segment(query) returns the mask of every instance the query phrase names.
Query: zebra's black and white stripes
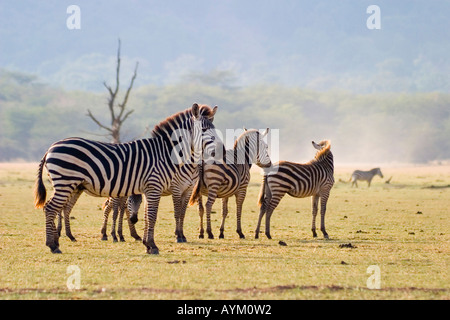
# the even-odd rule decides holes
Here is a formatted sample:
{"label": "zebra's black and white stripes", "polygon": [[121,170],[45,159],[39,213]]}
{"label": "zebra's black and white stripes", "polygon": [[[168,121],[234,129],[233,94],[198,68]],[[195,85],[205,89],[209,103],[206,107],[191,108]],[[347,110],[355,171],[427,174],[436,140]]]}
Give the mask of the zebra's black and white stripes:
{"label": "zebra's black and white stripes", "polygon": [[259,198],[260,212],[257,227],[255,231],[255,238],[259,237],[261,221],[264,215],[266,215],[265,226],[265,234],[270,240],[270,217],[282,198],[286,193],[296,198],[312,197],[312,232],[314,237],[317,237],[315,222],[318,209],[319,198],[321,202],[321,230],[325,238],[329,238],[325,228],[325,219],[326,207],[331,188],[334,184],[334,167],[333,156],[330,149],[331,145],[329,141],[322,141],[318,144],[312,142],[313,146],[319,150],[314,159],[305,164],[283,161],[277,162],[264,176]]}
{"label": "zebra's black and white stripes", "polygon": [[[206,145],[205,140],[211,144],[215,136],[214,127],[211,121],[218,108],[208,108],[208,114],[201,113],[198,105],[194,104],[191,108],[176,114],[168,118],[155,127],[153,138],[137,140],[128,143],[116,144],[105,143],[79,138],[70,138],[54,143],[49,149],[40,162],[35,190],[35,207],[44,207],[46,219],[46,244],[53,253],[60,253],[59,244],[59,237],[54,222],[56,215],[60,213],[70,203],[72,208],[80,194],[84,192],[94,196],[111,197],[122,197],[134,194],[144,194],[147,201],[147,207],[145,218],[144,237],[143,241],[148,253],[157,254],[159,251],[154,241],[154,230],[160,198],[175,174],[184,163],[192,158],[199,159]],[[45,164],[55,191],[53,197],[45,203],[46,193],[42,178],[43,168]]]}
{"label": "zebra's black and white stripes", "polygon": [[216,198],[222,198],[222,224],[220,230],[220,238],[224,237],[224,229],[225,219],[227,215],[227,206],[228,198],[234,195],[236,196],[237,213],[237,227],[236,231],[241,238],[245,238],[241,226],[241,219],[242,207],[246,194],[247,188],[250,178],[250,168],[253,162],[262,167],[267,167],[271,166],[271,161],[268,152],[268,147],[263,138],[267,135],[269,128],[262,134],[257,130],[247,130],[235,141],[234,148],[225,152],[222,160],[217,163],[204,164],[198,181],[195,187],[190,200],[191,205],[198,201],[199,206],[200,226],[200,238],[204,238],[203,220],[204,210],[202,202],[202,194],[208,197],[206,204],[207,230],[208,238],[214,238],[211,227],[211,221],[210,217],[212,208]]}
{"label": "zebra's black and white stripes", "polygon": [[142,202],[142,195],[140,194],[138,195],[132,195],[128,197],[112,198],[108,198],[104,203],[102,207],[103,211],[103,225],[101,231],[102,236],[102,240],[107,240],[107,224],[109,216],[110,211],[113,210],[113,216],[111,230],[111,235],[114,242],[118,241],[116,233],[116,226],[117,218],[119,218],[118,225],[118,235],[121,242],[125,241],[123,234],[123,219],[125,214],[128,223],[130,234],[134,239],[138,240],[142,240],[136,231],[135,225],[136,221],[131,221],[130,217],[137,216],[140,206]]}
{"label": "zebra's black and white stripes", "polygon": [[376,175],[381,176],[379,177],[383,178],[383,174],[381,172],[380,168],[374,168],[368,171],[355,170],[352,174],[350,180],[352,183],[352,187],[355,185],[357,188],[358,186],[357,182],[358,180],[363,181],[367,181],[368,183],[368,187],[370,187],[372,179]]}

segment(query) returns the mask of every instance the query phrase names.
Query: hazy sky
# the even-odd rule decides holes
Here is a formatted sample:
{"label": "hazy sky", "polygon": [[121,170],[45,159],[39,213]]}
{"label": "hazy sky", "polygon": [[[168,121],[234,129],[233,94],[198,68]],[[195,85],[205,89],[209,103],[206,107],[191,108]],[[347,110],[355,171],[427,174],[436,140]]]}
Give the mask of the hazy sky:
{"label": "hazy sky", "polygon": [[[34,73],[54,85],[72,89],[102,90],[102,81],[114,77],[115,54],[119,36],[122,40],[123,76],[131,74],[135,62],[139,61],[139,74],[137,84],[166,84],[185,80],[197,74],[213,74],[225,70],[237,85],[260,83],[276,83],[305,86],[314,89],[326,89],[337,87],[351,89],[359,86],[364,91],[388,90],[376,82],[378,78],[389,78],[388,84],[395,90],[406,91],[447,90],[449,81],[450,65],[447,57],[450,44],[449,27],[450,1],[378,1],[352,0],[333,1],[265,0],[203,0],[187,1],[181,0],[135,1],[69,1],[59,0],[37,1],[13,1],[0,0],[0,67]],[[367,21],[374,12],[367,13],[367,8],[374,3],[380,8],[379,29],[368,29]],[[66,25],[68,19],[72,22],[74,12],[66,10],[75,3],[79,9],[79,28],[71,29]]]}

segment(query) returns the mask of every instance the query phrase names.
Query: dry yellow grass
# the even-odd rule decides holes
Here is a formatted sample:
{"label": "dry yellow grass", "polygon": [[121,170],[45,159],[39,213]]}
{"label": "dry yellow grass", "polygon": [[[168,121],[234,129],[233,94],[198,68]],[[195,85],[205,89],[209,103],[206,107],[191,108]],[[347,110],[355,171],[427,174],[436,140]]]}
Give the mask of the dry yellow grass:
{"label": "dry yellow grass", "polygon": [[[148,256],[142,243],[134,241],[125,229],[126,243],[113,243],[99,240],[102,220],[101,199],[83,195],[73,210],[72,230],[78,241],[73,243],[63,235],[60,241],[63,255],[53,255],[45,245],[45,229],[43,212],[33,208],[32,192],[37,164],[0,164],[0,299],[277,299],[450,299],[449,262],[449,248],[450,166],[406,166],[382,167],[385,179],[375,178],[369,190],[364,182],[356,189],[338,179],[347,180],[355,167],[345,166],[336,169],[336,183],[329,200],[326,223],[331,240],[312,239],[311,230],[310,199],[296,199],[286,196],[272,216],[272,240],[267,240],[263,233],[258,241],[253,238],[259,212],[256,203],[261,176],[258,171],[253,173],[244,207],[243,230],[247,238],[241,241],[235,232],[235,212],[234,201],[229,201],[230,211],[226,226],[225,239],[217,239],[221,217],[219,200],[214,207],[213,222],[214,240],[198,239],[198,219],[196,208],[189,208],[186,217],[185,233],[188,239],[187,243],[175,243],[173,209],[170,197],[162,198],[157,224],[155,240],[160,249],[160,256]],[[374,265],[380,268],[381,290],[372,290],[367,287],[367,267]],[[81,279],[79,290],[70,291],[67,286],[67,266],[79,266]],[[136,226],[142,235],[142,217]],[[390,184],[383,183],[392,175]],[[288,246],[278,245],[283,240]]]}

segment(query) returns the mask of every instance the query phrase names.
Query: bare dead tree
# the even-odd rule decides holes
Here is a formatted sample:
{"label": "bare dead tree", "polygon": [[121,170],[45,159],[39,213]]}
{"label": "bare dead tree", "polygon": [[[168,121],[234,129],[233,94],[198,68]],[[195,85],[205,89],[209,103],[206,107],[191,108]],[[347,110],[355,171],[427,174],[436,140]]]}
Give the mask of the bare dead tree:
{"label": "bare dead tree", "polygon": [[117,55],[116,78],[116,84],[114,89],[105,82],[103,83],[105,87],[109,92],[108,105],[109,110],[111,117],[111,124],[110,126],[102,124],[92,113],[89,109],[87,110],[88,114],[87,115],[101,128],[107,131],[109,136],[111,137],[112,143],[120,143],[120,131],[123,123],[135,110],[126,110],[126,105],[137,74],[138,63],[137,61],[132,78],[129,86],[121,103],[116,103],[117,96],[119,91],[120,79],[119,81],[121,58],[120,59],[121,42],[119,38],[118,45]]}

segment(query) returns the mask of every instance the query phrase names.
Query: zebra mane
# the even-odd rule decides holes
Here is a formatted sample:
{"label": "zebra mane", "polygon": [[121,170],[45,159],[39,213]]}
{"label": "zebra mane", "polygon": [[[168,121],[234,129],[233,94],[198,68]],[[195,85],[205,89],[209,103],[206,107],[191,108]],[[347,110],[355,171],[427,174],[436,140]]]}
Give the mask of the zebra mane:
{"label": "zebra mane", "polygon": [[317,151],[316,155],[315,156],[315,161],[319,161],[323,159],[331,153],[330,147],[331,149],[331,144],[330,140],[324,140],[317,144],[324,146],[321,150]]}
{"label": "zebra mane", "polygon": [[259,135],[259,130],[255,129],[250,129],[245,131],[235,140],[233,149],[235,149],[237,148],[237,144],[243,139],[247,136],[255,132],[257,132],[257,135]]}
{"label": "zebra mane", "polygon": [[[155,126],[151,133],[154,136],[159,136],[167,134],[167,132],[171,132],[174,128],[178,128],[184,121],[192,116],[192,108],[187,109],[179,112],[168,117]],[[206,105],[200,105],[199,110],[201,115],[208,118],[213,114],[213,109]],[[211,118],[211,122],[214,120]]]}

